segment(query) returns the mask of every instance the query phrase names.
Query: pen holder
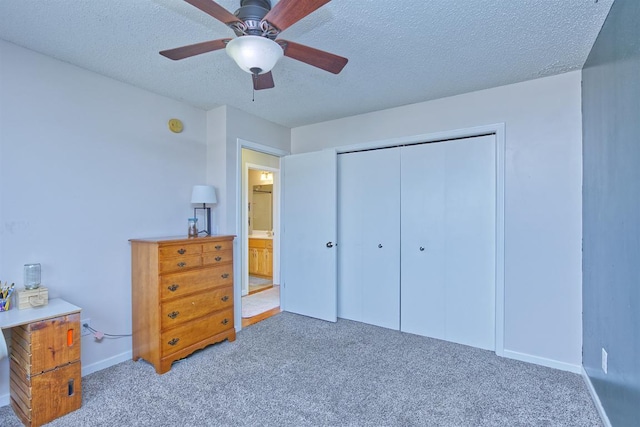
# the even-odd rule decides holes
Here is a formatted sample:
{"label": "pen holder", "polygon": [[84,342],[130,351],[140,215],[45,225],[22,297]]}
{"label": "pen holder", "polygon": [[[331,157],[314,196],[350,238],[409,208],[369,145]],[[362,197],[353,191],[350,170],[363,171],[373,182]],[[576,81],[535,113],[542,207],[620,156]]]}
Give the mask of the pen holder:
{"label": "pen holder", "polygon": [[8,311],[10,308],[11,298],[10,296],[6,298],[0,298],[0,312]]}

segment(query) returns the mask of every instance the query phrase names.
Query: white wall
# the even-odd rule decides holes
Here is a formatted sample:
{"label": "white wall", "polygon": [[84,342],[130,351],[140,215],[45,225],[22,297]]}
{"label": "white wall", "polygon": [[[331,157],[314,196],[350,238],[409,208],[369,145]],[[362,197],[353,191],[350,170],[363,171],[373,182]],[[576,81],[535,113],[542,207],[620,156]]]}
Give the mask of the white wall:
{"label": "white wall", "polygon": [[[220,234],[232,234],[241,237],[241,224],[239,220],[237,207],[240,201],[240,192],[241,188],[240,171],[241,154],[239,150],[238,139],[274,149],[279,152],[289,152],[291,138],[290,129],[244,112],[229,106],[224,106],[207,112],[207,183],[217,187],[220,201],[212,213],[212,221]],[[234,262],[234,269],[235,283],[234,296],[236,301],[241,301],[241,262]],[[241,321],[241,304],[235,304],[235,319],[236,329],[240,329]],[[242,256],[237,238],[234,247],[234,259],[241,260]]]}
{"label": "white wall", "polygon": [[299,153],[323,149],[499,123],[506,123],[505,205],[505,355],[578,372],[581,358],[581,72],[565,74],[357,116],[292,129],[292,152]]}
{"label": "white wall", "polygon": [[273,148],[285,152],[290,152],[290,129],[229,106],[223,106],[207,112],[207,142],[208,146],[207,165],[207,183],[217,187],[222,200],[215,208],[215,222],[221,234],[240,234],[236,224],[237,216],[237,193],[239,189],[238,172],[240,159],[238,157],[238,139]]}
{"label": "white wall", "polygon": [[[49,288],[51,297],[61,297],[81,307],[84,318],[89,316],[95,328],[111,334],[131,334],[130,238],[169,235],[187,235],[187,219],[191,214],[190,196],[192,185],[206,181],[206,112],[101,76],[0,40],[0,255],[0,279],[22,285],[23,263],[41,262],[43,285]],[[82,360],[84,374],[131,357],[131,338],[106,340],[98,344],[90,336],[82,338]],[[8,364],[5,359],[0,365],[0,406],[8,403]],[[168,130],[167,121],[174,116],[185,124],[183,133],[173,134]]]}

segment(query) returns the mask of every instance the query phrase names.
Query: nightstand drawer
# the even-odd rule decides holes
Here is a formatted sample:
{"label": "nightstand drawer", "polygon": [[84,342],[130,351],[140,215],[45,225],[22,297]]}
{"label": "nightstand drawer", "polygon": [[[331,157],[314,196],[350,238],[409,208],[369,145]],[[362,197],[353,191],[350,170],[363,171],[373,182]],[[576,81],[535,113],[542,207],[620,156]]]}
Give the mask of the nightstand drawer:
{"label": "nightstand drawer", "polygon": [[11,405],[19,419],[27,426],[40,426],[77,409],[81,408],[82,398],[82,388],[81,365],[80,361],[58,367],[38,375],[28,375],[13,359],[10,361],[11,379],[10,383]]}
{"label": "nightstand drawer", "polygon": [[233,286],[228,287],[215,289],[211,291],[203,293],[195,294],[182,298],[166,302],[162,304],[161,313],[162,331],[183,323],[222,309],[233,307]]}
{"label": "nightstand drawer", "polygon": [[230,308],[201,319],[197,322],[186,323],[162,333],[161,339],[161,343],[163,355],[169,355],[206,339],[216,334],[233,328],[233,308]]}
{"label": "nightstand drawer", "polygon": [[78,313],[40,321],[12,328],[11,357],[28,375],[36,375],[54,368],[80,360],[80,340],[81,336],[80,323],[80,314]]}

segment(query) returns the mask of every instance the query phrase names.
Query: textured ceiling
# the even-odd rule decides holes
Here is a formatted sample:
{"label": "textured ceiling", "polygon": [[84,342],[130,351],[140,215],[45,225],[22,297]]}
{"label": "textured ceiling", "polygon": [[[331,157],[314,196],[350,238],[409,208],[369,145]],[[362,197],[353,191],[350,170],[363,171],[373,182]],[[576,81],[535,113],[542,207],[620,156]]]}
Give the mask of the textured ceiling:
{"label": "textured ceiling", "polygon": [[[273,71],[276,88],[256,92],[253,102],[251,76],[239,69],[223,50],[172,62],[157,53],[162,50],[219,38],[233,37],[233,32],[223,24],[181,0],[0,0],[0,38],[112,78],[206,109],[226,104],[283,125],[293,127],[547,76],[581,68],[614,0],[334,0],[283,32],[280,37],[350,58],[342,74],[334,75],[286,57],[280,60]],[[218,0],[219,4],[233,13],[239,6],[239,0]]]}

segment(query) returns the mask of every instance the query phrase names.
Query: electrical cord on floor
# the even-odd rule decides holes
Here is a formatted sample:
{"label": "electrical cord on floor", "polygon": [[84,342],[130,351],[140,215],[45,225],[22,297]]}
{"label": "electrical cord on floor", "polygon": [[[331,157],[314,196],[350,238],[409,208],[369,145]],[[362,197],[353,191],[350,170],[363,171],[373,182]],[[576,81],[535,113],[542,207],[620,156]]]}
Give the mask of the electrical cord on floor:
{"label": "electrical cord on floor", "polygon": [[112,334],[104,333],[91,327],[88,323],[84,323],[82,326],[92,332],[95,339],[99,341],[106,337],[106,338],[111,339],[116,339],[133,336],[131,335],[133,334]]}

